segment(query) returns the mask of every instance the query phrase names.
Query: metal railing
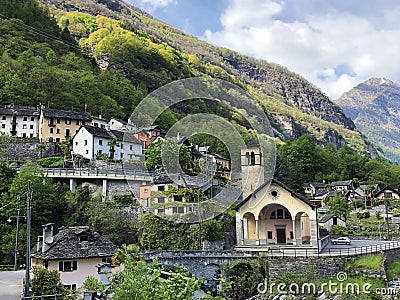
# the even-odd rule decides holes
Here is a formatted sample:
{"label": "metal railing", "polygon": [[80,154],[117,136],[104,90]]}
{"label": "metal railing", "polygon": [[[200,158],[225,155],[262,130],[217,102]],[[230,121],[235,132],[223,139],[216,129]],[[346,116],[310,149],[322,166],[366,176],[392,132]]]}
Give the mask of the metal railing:
{"label": "metal railing", "polygon": [[77,169],[55,168],[43,168],[44,173],[49,177],[54,176],[63,176],[68,177],[72,176],[87,177],[85,176],[92,177],[134,177],[132,178],[139,177],[153,177],[156,175],[151,172],[138,171],[134,171],[119,169]]}
{"label": "metal railing", "polygon": [[319,254],[322,256],[352,256],[370,254],[375,254],[384,251],[392,250],[400,248],[400,242],[398,241],[395,241],[391,242],[387,242],[382,244],[378,244],[351,248],[347,248],[341,249],[342,248],[334,249],[326,249]]}

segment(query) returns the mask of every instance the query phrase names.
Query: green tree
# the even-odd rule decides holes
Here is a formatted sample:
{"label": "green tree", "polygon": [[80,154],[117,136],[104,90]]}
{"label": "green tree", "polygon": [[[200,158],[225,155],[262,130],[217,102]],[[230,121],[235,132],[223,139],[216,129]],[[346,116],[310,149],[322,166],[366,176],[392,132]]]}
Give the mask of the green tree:
{"label": "green tree", "polygon": [[173,157],[178,157],[180,165],[183,171],[188,171],[190,166],[190,155],[189,151],[186,146],[182,145],[181,146],[177,145],[173,139],[166,139],[151,143],[146,152],[146,166],[149,170],[158,171],[167,170],[172,173],[178,172],[177,166],[174,163]]}
{"label": "green tree", "polygon": [[340,193],[338,193],[333,197],[329,198],[326,202],[326,204],[328,207],[328,213],[333,214],[335,214],[341,217],[346,221],[348,219],[350,212],[352,208],[350,204],[347,201]]}
{"label": "green tree", "polygon": [[110,156],[109,156],[111,160],[113,160],[115,155],[115,147],[119,146],[118,140],[115,138],[111,139],[107,144],[110,148]]}
{"label": "green tree", "polygon": [[41,143],[37,145],[35,149],[36,151],[40,153],[40,158],[44,157],[43,156],[43,151],[46,151],[46,144],[42,143]]}
{"label": "green tree", "polygon": [[57,295],[55,294],[61,295],[58,299],[68,299],[67,295],[71,292],[62,285],[60,278],[60,273],[56,270],[50,270],[43,268],[33,268],[32,290],[32,294],[35,296],[48,295]]}
{"label": "green tree", "polygon": [[164,280],[160,278],[162,268],[155,260],[152,264],[147,264],[143,261],[135,261],[132,257],[128,256],[124,264],[126,268],[114,274],[111,281],[110,292],[113,293],[113,299],[118,300],[124,300],[128,299],[137,300],[148,300],[146,299],[159,300],[169,299],[184,300],[193,299],[195,291],[201,288],[201,280],[196,278],[188,273],[186,269],[178,267],[175,270],[169,271],[170,276]]}
{"label": "green tree", "polygon": [[135,244],[131,244],[129,245],[123,244],[121,248],[118,248],[112,258],[112,261],[113,265],[118,266],[125,262],[125,261],[128,257],[128,255],[134,264],[141,260],[142,256],[141,258],[140,250],[139,246]]}

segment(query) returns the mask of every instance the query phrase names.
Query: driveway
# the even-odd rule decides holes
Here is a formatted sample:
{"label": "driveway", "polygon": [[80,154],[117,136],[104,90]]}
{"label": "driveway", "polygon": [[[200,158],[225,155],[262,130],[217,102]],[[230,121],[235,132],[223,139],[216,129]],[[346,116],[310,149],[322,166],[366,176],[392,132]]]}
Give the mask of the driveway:
{"label": "driveway", "polygon": [[19,300],[22,292],[23,284],[23,279],[25,274],[25,270],[22,270],[18,271],[0,271],[0,299],[3,300]]}

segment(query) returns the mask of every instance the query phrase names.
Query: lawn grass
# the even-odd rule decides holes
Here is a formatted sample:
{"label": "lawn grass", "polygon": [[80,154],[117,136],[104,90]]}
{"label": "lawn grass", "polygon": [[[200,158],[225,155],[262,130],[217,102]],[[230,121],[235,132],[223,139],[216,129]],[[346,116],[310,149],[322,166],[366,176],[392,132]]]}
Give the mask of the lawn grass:
{"label": "lawn grass", "polygon": [[388,280],[392,280],[400,278],[400,260],[395,260],[389,264],[387,268],[386,273]]}
{"label": "lawn grass", "polygon": [[380,270],[383,260],[383,255],[380,253],[377,254],[364,256],[357,259],[348,263],[348,266],[352,266],[352,267],[365,269],[374,270]]}

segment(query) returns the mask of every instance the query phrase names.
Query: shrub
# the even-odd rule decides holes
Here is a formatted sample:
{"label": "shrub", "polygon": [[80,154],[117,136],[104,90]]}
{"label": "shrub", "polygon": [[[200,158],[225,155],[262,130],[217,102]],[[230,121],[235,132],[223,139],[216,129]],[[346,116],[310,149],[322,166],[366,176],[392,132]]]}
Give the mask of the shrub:
{"label": "shrub", "polygon": [[46,158],[42,158],[38,160],[37,159],[37,164],[43,167],[48,168],[60,168],[64,166],[64,158],[62,157],[48,157]]}

